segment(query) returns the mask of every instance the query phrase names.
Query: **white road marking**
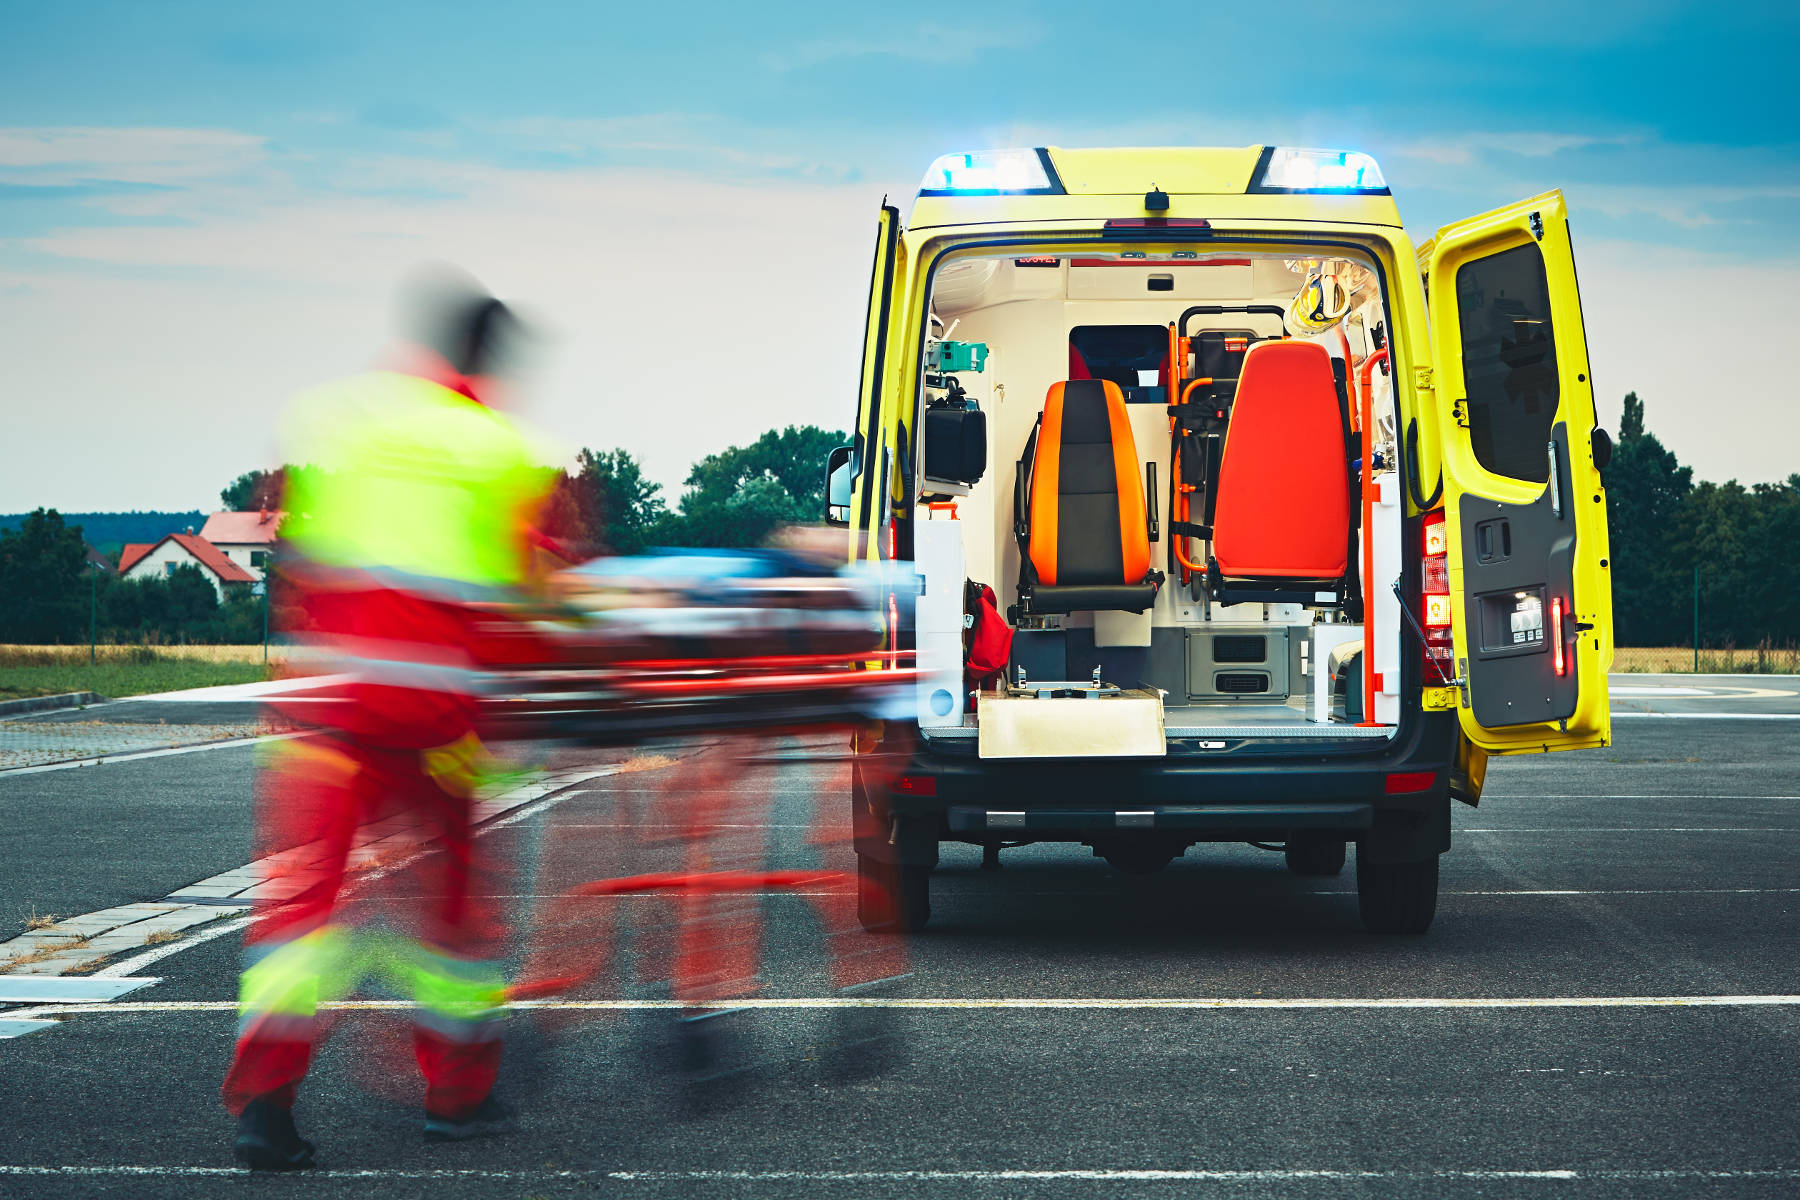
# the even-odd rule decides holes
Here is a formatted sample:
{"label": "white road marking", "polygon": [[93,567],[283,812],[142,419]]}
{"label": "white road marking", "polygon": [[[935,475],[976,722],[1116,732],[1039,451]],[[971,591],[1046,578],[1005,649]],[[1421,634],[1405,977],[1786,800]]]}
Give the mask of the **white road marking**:
{"label": "white road marking", "polygon": [[353,675],[338,674],[297,677],[232,685],[221,685],[120,698],[116,703],[127,703],[137,701],[172,702],[229,702],[275,698],[291,699],[293,693],[333,686],[353,681]]}
{"label": "white road marking", "polygon": [[0,1040],[18,1037],[56,1025],[58,1022],[50,1020],[20,1019],[9,1017],[0,1017]]}
{"label": "white road marking", "polygon": [[[1681,888],[1677,889],[1598,889],[1576,890],[1542,889],[1444,891],[1441,895],[1468,896],[1588,896],[1643,895],[1705,895],[1800,894],[1800,888]],[[1313,893],[1353,895],[1354,891],[1336,893]]]}
{"label": "white road marking", "polygon": [[1739,685],[1609,685],[1609,696],[1700,698],[1728,700],[1792,697],[1799,693],[1789,690]]}
{"label": "white road marking", "polygon": [[1614,711],[1610,714],[1613,719],[1634,718],[1648,718],[1672,720],[1686,719],[1693,720],[1800,721],[1800,713],[1677,713],[1626,711]]}
{"label": "white road marking", "polygon": [[[1713,793],[1599,794],[1509,793],[1485,791],[1482,799],[1491,801],[1524,802],[1538,800],[1580,800],[1584,801],[1603,800],[1691,800],[1707,802],[1729,800],[1769,800],[1792,801],[1800,800],[1800,794],[1736,793]],[[1508,764],[1509,771],[1514,764]],[[1664,766],[1671,764],[1653,764]]]}
{"label": "white road marking", "polygon": [[90,977],[30,976],[0,976],[0,1002],[15,1003],[62,1003],[76,1001],[96,1002],[113,1000],[122,995],[160,981],[154,978],[126,978],[117,976],[101,979]]}
{"label": "white road marking", "polygon": [[[739,1169],[611,1169],[399,1168],[325,1169],[305,1171],[306,1179],[405,1180],[578,1181],[665,1184],[812,1182],[831,1183],[1134,1182],[1229,1182],[1384,1181],[1403,1182],[1448,1181],[1675,1182],[1800,1180],[1800,1168],[1545,1168],[1539,1169],[1431,1168],[1392,1170],[1313,1168],[1198,1169],[1128,1168],[884,1170]],[[241,1167],[109,1164],[105,1165],[0,1165],[0,1177],[130,1178],[135,1177],[249,1177]]]}
{"label": "white road marking", "polygon": [[[514,1001],[508,1007],[522,1011],[682,1011],[694,1009],[815,1010],[862,1008],[935,1011],[1009,1010],[1239,1010],[1526,1009],[1800,1007],[1800,994],[1749,994],[1741,995],[1513,997],[993,997],[755,997],[699,1003],[670,1000],[591,999],[575,1000],[547,999]],[[152,1013],[235,1013],[237,1001],[213,1001],[120,1001],[103,1005],[47,1005],[30,1010],[33,1017],[107,1016]],[[410,1000],[347,1000],[320,1003],[320,1011],[356,1012],[409,1011],[416,1006]]]}
{"label": "white road marking", "polygon": [[244,928],[250,921],[251,917],[243,916],[210,924],[179,940],[153,947],[130,957],[103,967],[93,973],[95,978],[112,978],[126,976],[140,968],[217,938]]}
{"label": "white road marking", "polygon": [[[593,769],[562,773],[495,798],[496,803],[510,795],[535,790],[542,792],[536,799],[516,806],[478,826],[474,835],[479,836],[529,818],[560,802],[583,783],[619,772],[620,763]],[[191,935],[148,949],[95,971],[91,979],[120,979],[129,976],[138,969],[221,936],[243,929],[255,918],[248,915],[205,925]],[[20,1036],[54,1023],[34,1020],[47,1012],[62,1011],[54,1006],[41,1004],[34,1007],[9,1011],[6,1015],[12,1023],[10,1031],[0,1030],[0,1038]],[[376,881],[420,857],[414,855],[398,863],[358,874],[350,881],[358,884]],[[185,907],[198,908],[207,906],[190,905]]]}
{"label": "white road marking", "polygon": [[1602,833],[1800,833],[1800,827],[1458,827],[1457,833],[1564,833],[1579,834]]}

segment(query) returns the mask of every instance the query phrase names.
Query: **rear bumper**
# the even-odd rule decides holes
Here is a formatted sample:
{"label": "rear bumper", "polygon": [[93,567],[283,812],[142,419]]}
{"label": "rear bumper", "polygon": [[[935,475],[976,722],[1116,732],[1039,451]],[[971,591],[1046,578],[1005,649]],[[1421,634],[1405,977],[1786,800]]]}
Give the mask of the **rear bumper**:
{"label": "rear bumper", "polygon": [[1369,857],[1410,861],[1448,848],[1449,802],[1459,737],[1455,713],[1418,712],[1398,737],[1373,746],[1246,739],[1211,754],[1183,754],[1157,759],[986,760],[927,748],[910,755],[907,790],[865,797],[875,821],[859,822],[858,852],[887,861],[934,864],[939,841],[1082,841],[1150,837],[1205,841],[1282,840],[1294,834],[1315,833],[1357,840]]}
{"label": "rear bumper", "polygon": [[950,806],[945,813],[945,828],[951,835],[978,840],[1073,840],[1109,835],[1130,836],[1164,834],[1233,840],[1256,837],[1272,831],[1341,833],[1352,837],[1373,826],[1375,809],[1368,803],[1167,805],[1143,809],[1045,808],[1019,810],[987,809],[971,806]]}

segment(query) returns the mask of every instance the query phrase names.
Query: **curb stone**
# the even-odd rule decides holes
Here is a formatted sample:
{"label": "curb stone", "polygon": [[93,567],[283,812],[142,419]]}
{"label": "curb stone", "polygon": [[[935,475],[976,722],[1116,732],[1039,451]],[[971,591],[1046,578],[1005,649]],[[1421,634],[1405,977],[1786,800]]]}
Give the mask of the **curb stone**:
{"label": "curb stone", "polygon": [[91,691],[83,691],[37,697],[0,701],[0,717],[32,713],[65,708],[85,707],[105,703],[107,698]]}

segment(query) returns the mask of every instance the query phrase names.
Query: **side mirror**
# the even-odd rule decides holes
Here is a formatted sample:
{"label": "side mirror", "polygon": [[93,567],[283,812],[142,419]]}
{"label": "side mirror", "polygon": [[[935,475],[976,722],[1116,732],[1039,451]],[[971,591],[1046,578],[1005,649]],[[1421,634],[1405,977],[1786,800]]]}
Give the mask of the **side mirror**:
{"label": "side mirror", "polygon": [[825,521],[830,526],[848,526],[855,470],[853,444],[834,447],[829,453],[826,466],[826,506]]}
{"label": "side mirror", "polygon": [[1609,434],[1603,428],[1595,427],[1591,434],[1592,459],[1597,470],[1603,471],[1607,468],[1613,455],[1614,444]]}

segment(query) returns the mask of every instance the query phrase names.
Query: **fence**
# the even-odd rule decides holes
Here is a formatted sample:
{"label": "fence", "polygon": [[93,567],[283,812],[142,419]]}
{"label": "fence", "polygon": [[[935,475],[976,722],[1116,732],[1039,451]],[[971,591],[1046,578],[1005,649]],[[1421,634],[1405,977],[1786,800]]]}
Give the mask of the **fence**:
{"label": "fence", "polygon": [[1668,647],[1650,648],[1616,647],[1613,671],[1626,673],[1779,674],[1800,674],[1800,645],[1776,647],[1766,643],[1753,648],[1724,647],[1720,648]]}

